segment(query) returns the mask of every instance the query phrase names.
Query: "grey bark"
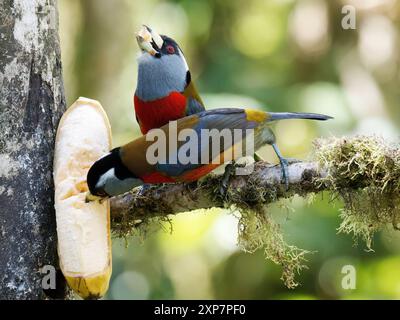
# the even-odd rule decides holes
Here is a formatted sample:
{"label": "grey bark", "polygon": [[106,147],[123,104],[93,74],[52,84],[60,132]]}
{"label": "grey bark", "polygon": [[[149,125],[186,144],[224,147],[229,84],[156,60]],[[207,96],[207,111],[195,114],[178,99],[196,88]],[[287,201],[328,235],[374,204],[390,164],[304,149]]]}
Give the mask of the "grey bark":
{"label": "grey bark", "polygon": [[0,0],[0,226],[0,299],[44,299],[50,297],[65,298],[65,281],[60,277],[55,290],[43,290],[41,268],[46,265],[58,266],[56,248],[57,242],[53,195],[52,168],[54,140],[58,122],[65,109],[65,101],[63,89],[58,30],[58,18],[55,0]]}

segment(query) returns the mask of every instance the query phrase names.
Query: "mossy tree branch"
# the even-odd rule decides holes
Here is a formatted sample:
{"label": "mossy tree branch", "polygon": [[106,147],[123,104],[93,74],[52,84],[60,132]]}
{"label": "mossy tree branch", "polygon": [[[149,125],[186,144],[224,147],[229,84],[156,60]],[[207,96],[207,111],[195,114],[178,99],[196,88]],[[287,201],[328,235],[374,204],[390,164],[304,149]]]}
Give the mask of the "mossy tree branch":
{"label": "mossy tree branch", "polygon": [[261,162],[255,163],[253,172],[249,175],[233,176],[230,181],[229,189],[224,199],[218,191],[221,181],[221,176],[211,175],[195,183],[167,184],[149,187],[143,191],[139,188],[111,200],[113,230],[117,232],[121,222],[130,224],[130,228],[150,218],[166,216],[198,209],[223,208],[234,206],[241,208],[245,207],[252,208],[267,205],[282,198],[288,198],[297,195],[304,196],[311,193],[316,193],[326,190],[337,193],[345,198],[345,192],[349,193],[377,189],[382,196],[400,192],[400,150],[395,146],[388,146],[386,142],[375,137],[360,136],[351,139],[341,138],[323,139],[315,141],[314,161],[290,163],[288,167],[289,185],[287,190],[282,183],[280,166]]}
{"label": "mossy tree branch", "polygon": [[319,179],[326,177],[326,171],[320,169],[318,162],[300,162],[290,164],[288,168],[289,178],[289,188],[285,191],[285,186],[281,181],[281,167],[263,162],[257,162],[254,167],[254,171],[249,175],[232,176],[226,198],[222,197],[218,191],[221,181],[221,176],[212,175],[201,181],[189,184],[182,183],[178,184],[167,184],[151,187],[142,192],[140,188],[111,200],[113,227],[116,231],[122,222],[126,226],[127,221],[132,227],[152,217],[161,217],[197,209],[224,208],[232,206],[247,206],[251,207],[269,204],[281,198],[287,198],[297,194],[303,195],[308,193],[321,191],[327,188]]}
{"label": "mossy tree branch", "polygon": [[148,188],[144,191],[138,190],[112,199],[111,205],[113,231],[118,236],[126,236],[135,232],[152,221],[168,219],[169,215],[198,209],[221,208],[234,208],[240,212],[239,227],[239,246],[245,251],[252,251],[262,248],[267,258],[281,265],[283,269],[282,278],[287,286],[293,289],[297,284],[293,277],[304,267],[305,255],[308,251],[286,244],[278,226],[267,212],[268,205],[282,198],[287,198],[297,195],[303,196],[327,190],[335,197],[343,199],[344,206],[340,214],[342,221],[338,231],[352,234],[363,239],[369,249],[372,245],[373,233],[389,225],[397,229],[400,222],[400,149],[379,138],[361,136],[352,138],[334,138],[315,141],[314,161],[293,163],[289,165],[289,187],[287,191],[281,181],[281,167],[261,162],[256,163],[253,171],[250,175],[232,177],[226,197],[221,197],[219,191],[221,177],[212,175],[199,182],[188,184],[167,184]]}

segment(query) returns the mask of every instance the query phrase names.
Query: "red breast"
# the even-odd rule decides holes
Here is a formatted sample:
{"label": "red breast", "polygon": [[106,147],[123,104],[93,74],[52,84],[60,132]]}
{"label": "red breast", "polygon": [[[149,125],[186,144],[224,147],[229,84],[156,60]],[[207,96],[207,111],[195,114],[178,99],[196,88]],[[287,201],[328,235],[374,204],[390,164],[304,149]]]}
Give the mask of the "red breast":
{"label": "red breast", "polygon": [[153,184],[164,183],[172,183],[176,182],[176,180],[161,173],[157,172],[152,172],[154,173],[147,174],[139,178],[145,183]]}
{"label": "red breast", "polygon": [[209,173],[221,164],[206,164],[190,171],[186,172],[182,175],[178,177],[170,177],[162,173],[158,172],[153,172],[140,177],[141,180],[145,183],[155,184],[162,183],[173,183],[181,181],[186,182],[191,182],[196,181]]}
{"label": "red breast", "polygon": [[191,182],[199,180],[201,178],[209,173],[213,170],[220,166],[220,164],[214,164],[210,163],[212,164],[206,164],[190,171],[185,173],[181,176],[179,177],[179,181],[187,182]]}
{"label": "red breast", "polygon": [[134,99],[134,103],[136,115],[140,125],[141,133],[146,134],[150,130],[154,128],[159,128],[171,121],[179,119],[185,115],[186,105],[186,97],[182,94],[178,92],[172,92],[166,97],[150,101],[141,101],[135,94]]}

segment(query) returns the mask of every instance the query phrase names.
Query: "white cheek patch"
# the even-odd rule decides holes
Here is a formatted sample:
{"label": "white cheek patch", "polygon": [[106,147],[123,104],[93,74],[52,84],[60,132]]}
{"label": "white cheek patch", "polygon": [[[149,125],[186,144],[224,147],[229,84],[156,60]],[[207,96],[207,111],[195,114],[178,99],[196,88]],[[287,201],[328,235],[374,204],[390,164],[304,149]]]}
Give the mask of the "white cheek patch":
{"label": "white cheek patch", "polygon": [[99,180],[95,186],[97,188],[99,188],[106,185],[106,182],[109,180],[114,179],[116,178],[115,173],[115,169],[113,168],[111,169],[110,169],[105,173],[101,176]]}

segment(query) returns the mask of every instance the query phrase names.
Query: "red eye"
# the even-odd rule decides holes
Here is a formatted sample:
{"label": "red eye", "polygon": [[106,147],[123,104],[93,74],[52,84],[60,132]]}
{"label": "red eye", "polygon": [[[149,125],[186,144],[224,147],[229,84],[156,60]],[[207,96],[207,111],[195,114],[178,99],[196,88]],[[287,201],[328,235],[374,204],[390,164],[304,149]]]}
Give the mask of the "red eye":
{"label": "red eye", "polygon": [[175,53],[175,49],[172,45],[168,45],[166,48],[166,50],[168,53],[169,54],[173,54]]}

